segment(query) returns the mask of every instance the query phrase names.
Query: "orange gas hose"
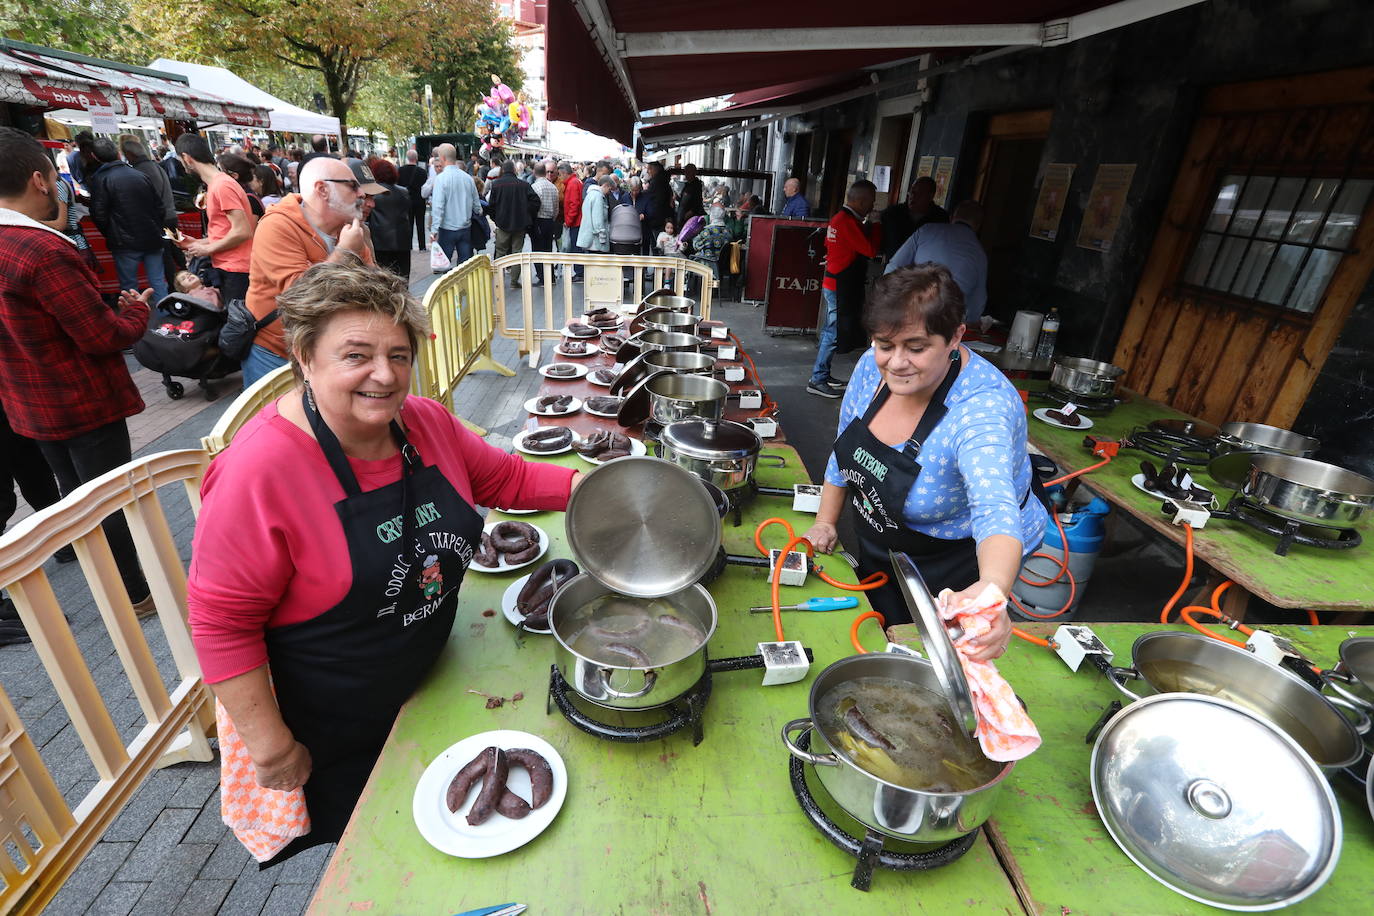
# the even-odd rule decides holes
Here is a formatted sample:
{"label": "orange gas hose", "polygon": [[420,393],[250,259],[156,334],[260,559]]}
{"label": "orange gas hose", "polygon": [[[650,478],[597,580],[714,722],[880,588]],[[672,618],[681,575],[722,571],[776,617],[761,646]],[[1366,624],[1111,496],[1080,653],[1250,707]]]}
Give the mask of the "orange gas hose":
{"label": "orange gas hose", "polygon": [[1045,482],[1046,487],[1062,483],[1102,467],[1111,462],[1112,458],[1109,456],[1099,463],[1068,473],[1056,479]]}
{"label": "orange gas hose", "polygon": [[761,375],[758,370],[752,358],[743,346],[739,339],[734,333],[730,332],[729,336],[736,346],[737,352],[742,360],[747,363],[754,382],[758,387],[763,399],[763,404],[760,415],[762,417],[768,417],[775,413],[778,406],[769,396]]}
{"label": "orange gas hose", "polygon": [[885,632],[885,618],[879,611],[868,611],[855,617],[850,628],[850,637],[851,643],[857,652],[861,654],[868,654],[868,650],[863,647],[858,638],[858,631],[861,624],[867,619],[875,619]]}
{"label": "orange gas hose", "polygon": [[[769,553],[762,540],[762,532],[773,524],[782,526],[789,540],[772,567],[771,595],[775,633],[778,643],[784,640],[779,591],[781,570],[787,555],[798,545],[803,545],[807,556],[814,556],[814,546],[803,537],[796,536],[790,523],[783,518],[772,517],[760,523],[754,534],[754,542],[761,555],[767,557]],[[880,587],[888,582],[888,575],[877,571],[856,584],[841,583],[817,568],[816,575],[824,581],[837,588],[853,591],[867,591]]]}
{"label": "orange gas hose", "polygon": [[1042,552],[1034,553],[1031,557],[1039,557],[1051,560],[1059,566],[1059,572],[1052,578],[1037,582],[1026,578],[1024,574],[1018,575],[1019,581],[1032,586],[1041,587],[1055,584],[1061,577],[1068,575],[1070,590],[1067,600],[1058,610],[1047,614],[1040,614],[1030,611],[1021,604],[1014,594],[1009,594],[1008,598],[1023,615],[1039,620],[1051,620],[1063,615],[1072,606],[1076,593],[1076,580],[1068,566],[1068,540],[1057,512],[1051,512],[1051,516],[1059,532],[1063,556],[1058,557]]}
{"label": "orange gas hose", "polygon": [[1182,581],[1176,591],[1164,607],[1160,616],[1160,624],[1169,624],[1169,617],[1177,603],[1187,589],[1192,579],[1194,562],[1193,557],[1193,543],[1194,539],[1193,530],[1190,525],[1184,525],[1185,537],[1185,570]]}

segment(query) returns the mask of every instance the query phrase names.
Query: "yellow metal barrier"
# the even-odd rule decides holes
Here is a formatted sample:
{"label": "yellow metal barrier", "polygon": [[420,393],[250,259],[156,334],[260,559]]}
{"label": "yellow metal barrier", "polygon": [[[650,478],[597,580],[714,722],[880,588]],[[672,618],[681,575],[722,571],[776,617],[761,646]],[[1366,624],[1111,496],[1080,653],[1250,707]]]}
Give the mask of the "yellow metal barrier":
{"label": "yellow metal barrier", "polygon": [[[683,258],[553,252],[521,252],[503,256],[492,263],[496,296],[495,313],[502,336],[518,341],[521,356],[528,354],[530,367],[537,366],[541,342],[560,339],[564,326],[577,320],[587,309],[604,306],[614,308],[623,302],[624,268],[631,268],[631,290],[643,290],[645,278],[652,278],[652,289],[669,288],[684,296],[689,274],[699,277],[698,315],[709,320],[716,281],[709,265]],[[520,267],[521,326],[511,326],[506,301],[508,271]],[[560,266],[565,269],[561,296],[554,296],[553,269]],[[573,265],[584,265],[584,280],[580,285],[569,282]],[[542,289],[529,282],[536,268],[545,281]]]}
{"label": "yellow metal barrier", "polygon": [[[202,681],[187,622],[185,570],[157,495],[157,487],[183,482],[194,513],[200,509],[199,486],[210,457],[200,449],[164,452],[131,462],[81,486],[61,501],[26,519],[0,539],[0,587],[7,588],[36,651],[96,772],[98,781],[74,809],[69,808],[5,691],[0,690],[0,842],[10,853],[0,855],[0,912],[37,913],[43,909],[154,768],[190,760],[213,760],[207,737],[214,729],[213,699]],[[42,566],[54,551],[72,543],[94,600],[147,723],[126,746],[64,616]],[[169,694],[132,606],[100,523],[108,514],[121,511],[126,516],[180,680]]]}
{"label": "yellow metal barrier", "polygon": [[[512,377],[515,372],[494,359],[491,350],[495,329],[493,322],[493,269],[491,261],[484,255],[476,255],[444,275],[427,289],[422,303],[431,321],[434,339],[421,342],[412,383],[414,393],[439,401],[455,413],[454,393],[461,379],[472,370],[488,370]],[[466,424],[480,435],[485,433],[470,424]]]}
{"label": "yellow metal barrier", "polygon": [[211,431],[200,442],[212,458],[227,446],[235,434],[263,407],[273,402],[294,388],[297,382],[289,365],[274,370],[261,378],[250,387],[243,390],[215,424]]}

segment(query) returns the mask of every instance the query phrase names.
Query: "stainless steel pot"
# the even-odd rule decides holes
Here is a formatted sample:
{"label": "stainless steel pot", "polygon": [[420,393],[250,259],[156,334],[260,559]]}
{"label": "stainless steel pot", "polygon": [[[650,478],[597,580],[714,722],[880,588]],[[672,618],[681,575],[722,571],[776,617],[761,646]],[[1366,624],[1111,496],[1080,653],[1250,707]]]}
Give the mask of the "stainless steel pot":
{"label": "stainless steel pot", "polygon": [[1259,454],[1252,457],[1249,470],[1241,492],[1271,512],[1305,523],[1342,528],[1354,527],[1364,513],[1374,506],[1374,480],[1336,466],[1306,458],[1275,454]]}
{"label": "stainless steel pot", "polygon": [[650,293],[641,302],[642,308],[663,307],[678,311],[694,312],[698,304],[696,299],[676,295],[672,290],[662,289]]}
{"label": "stainless steel pot", "polygon": [[698,352],[700,348],[700,340],[693,334],[686,334],[674,332],[657,330],[647,330],[627,340],[627,344],[633,342],[643,351],[680,352]]}
{"label": "stainless steel pot", "polygon": [[[936,692],[942,689],[929,661],[911,656],[875,653],[842,658],[817,675],[811,689],[809,703],[810,717],[792,720],[782,728],[782,741],[792,755],[814,766],[817,778],[838,805],[858,821],[889,836],[921,845],[944,845],[979,828],[993,813],[1001,788],[1015,764],[1007,763],[992,781],[972,791],[943,793],[914,790],[892,784],[864,770],[840,752],[832,752],[835,736],[823,734],[819,726],[819,700],[841,683],[864,677],[893,678]],[[810,748],[799,747],[792,734],[810,732]]]}
{"label": "stainless steel pot", "polygon": [[656,330],[695,335],[700,321],[699,317],[687,312],[674,311],[665,307],[658,307],[646,311],[632,321],[632,330],[637,330],[636,324],[647,330]]}
{"label": "stainless steel pot", "polygon": [[614,709],[647,709],[665,705],[687,691],[701,679],[706,667],[706,646],[716,626],[717,610],[711,595],[699,584],[659,599],[671,606],[675,615],[699,628],[704,636],[696,648],[680,658],[655,659],[650,666],[618,666],[585,657],[571,647],[568,640],[578,630],[572,615],[587,603],[603,596],[617,594],[588,574],[581,574],[562,587],[550,603],[549,624],[556,641],[555,664],[565,681],[582,697],[602,707]]}
{"label": "stainless steel pot", "polygon": [[693,417],[702,417],[718,419],[723,416],[726,397],[730,387],[724,382],[701,375],[688,375],[664,371],[650,377],[646,384],[650,407],[650,420],[665,425]]}
{"label": "stainless steel pot", "polygon": [[1374,637],[1353,637],[1342,642],[1339,649],[1340,661],[1333,670],[1320,672],[1323,679],[1330,688],[1345,700],[1368,712],[1374,712]]}
{"label": "stainless steel pot", "polygon": [[1125,370],[1109,363],[1083,358],[1064,357],[1055,360],[1052,367],[1050,382],[1052,387],[1067,395],[1089,398],[1111,398],[1116,394],[1117,381]]}
{"label": "stainless steel pot", "polygon": [[711,419],[687,419],[667,425],[660,436],[657,446],[658,456],[691,472],[703,480],[725,491],[731,491],[750,485],[759,460],[768,460],[781,467],[786,465],[783,456],[760,456],[761,440],[752,427],[734,421]]}
{"label": "stainless steel pot", "polygon": [[714,356],[697,352],[664,352],[654,351],[644,355],[643,361],[650,371],[663,370],[684,374],[690,374],[711,376],[715,370],[716,360]]}
{"label": "stainless steel pot", "polygon": [[1304,457],[1310,457],[1320,445],[1319,440],[1276,427],[1255,423],[1232,422],[1223,424],[1217,437],[1217,453],[1222,454],[1233,451],[1258,451]]}
{"label": "stainless steel pot", "polygon": [[1349,705],[1324,696],[1296,674],[1261,660],[1246,650],[1196,633],[1161,631],[1139,636],[1132,648],[1133,669],[1112,668],[1108,676],[1117,689],[1134,701],[1141,698],[1123,684],[1122,677],[1139,677],[1158,693],[1193,693],[1226,699],[1258,714],[1291,736],[1318,765],[1329,771],[1350,765],[1362,756],[1363,746],[1358,729],[1335,705]]}

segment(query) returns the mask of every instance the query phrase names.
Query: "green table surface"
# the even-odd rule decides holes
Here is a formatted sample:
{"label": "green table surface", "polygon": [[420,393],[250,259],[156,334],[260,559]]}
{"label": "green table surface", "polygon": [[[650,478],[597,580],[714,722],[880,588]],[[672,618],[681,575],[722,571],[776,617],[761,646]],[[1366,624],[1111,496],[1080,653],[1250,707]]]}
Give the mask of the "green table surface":
{"label": "green table surface", "polygon": [[[1045,743],[1036,752],[1016,765],[1011,782],[987,830],[1031,914],[1182,914],[1222,912],[1180,896],[1147,876],[1118,848],[1096,813],[1089,780],[1091,746],[1085,742],[1086,734],[1118,693],[1091,665],[1073,673],[1053,653],[1015,638],[998,667],[1025,701]],[[1331,777],[1345,829],[1340,863],[1323,888],[1284,912],[1319,914],[1369,913],[1374,895],[1374,824],[1364,801],[1342,774]],[[1288,637],[1310,660],[1329,668],[1338,660],[1337,647],[1348,635],[1374,635],[1374,628],[1279,626],[1270,630]],[[1115,664],[1128,665],[1134,638],[1161,627],[1139,624],[1093,623],[1092,628],[1115,654]],[[920,644],[915,626],[891,627],[896,642]],[[1042,636],[1053,634],[1053,624],[1033,624],[1025,629]]]}
{"label": "green table surface", "polygon": [[[701,914],[827,912],[946,913],[956,909],[984,913],[1023,913],[1015,891],[984,834],[961,860],[930,874],[879,871],[868,894],[850,888],[854,860],[831,845],[806,821],[789,786],[788,755],[778,736],[784,722],[807,715],[811,678],[825,666],[852,653],[847,632],[855,613],[785,613],[786,636],[801,640],[816,656],[808,678],[793,684],[763,688],[759,669],[717,674],[705,716],[705,741],[694,748],[687,733],[643,744],[611,743],[583,734],[545,706],[553,637],[529,635],[520,640],[498,611],[501,592],[521,573],[496,576],[470,572],[462,587],[458,621],[435,671],[404,709],[311,905],[314,913],[450,914],[511,900],[529,904],[531,914]],[[411,810],[414,786],[428,764],[451,744],[490,729],[520,729],[541,736],[557,748],[570,773],[567,801],[549,828],[525,846],[497,858],[455,859],[430,847],[414,825]],[[719,607],[719,626],[708,647],[712,658],[757,653],[757,643],[774,639],[770,617],[747,612],[769,601],[765,570],[733,566],[709,588]],[[792,512],[788,499],[761,498],[746,510],[742,527],[726,527],[724,544],[731,553],[756,553],[751,537],[759,521],[775,515],[788,519],[800,535],[812,517]],[[770,445],[763,453],[786,455],[787,468],[759,468],[759,483],[779,487],[805,481],[805,470],[791,447]],[[550,557],[567,555],[561,514],[522,515],[551,536]],[[507,697],[522,691],[526,699],[491,710],[469,688]],[[811,580],[806,587],[784,589],[783,595],[798,598],[837,591]],[[855,581],[842,560],[825,562],[840,581]],[[881,631],[869,623],[863,636],[870,649],[882,647]],[[782,529],[773,528],[765,543],[781,547]],[[573,455],[548,460],[584,467]]]}
{"label": "green table surface", "polygon": [[[1205,528],[1195,531],[1194,556],[1247,591],[1279,607],[1324,610],[1361,611],[1374,609],[1374,561],[1369,543],[1349,550],[1330,550],[1294,545],[1286,557],[1274,554],[1277,541],[1238,522],[1211,519]],[[1064,430],[1033,417],[1028,418],[1030,442],[1067,471],[1097,463],[1083,444],[1086,433],[1116,440],[1156,419],[1188,417],[1184,413],[1131,392],[1128,400],[1106,414],[1087,413],[1094,425],[1091,430]],[[1077,478],[1120,510],[1125,511],[1162,535],[1182,545],[1184,531],[1161,513],[1161,501],[1137,489],[1131,482],[1143,458],[1158,466],[1160,460],[1135,449],[1126,449],[1108,465]],[[1231,493],[1213,481],[1203,468],[1196,475],[1201,485],[1213,487],[1223,505]],[[1043,382],[1017,382],[1018,387],[1036,391],[1046,387]],[[1031,399],[1032,411],[1049,404]],[[1365,531],[1366,538],[1374,537],[1374,532]]]}

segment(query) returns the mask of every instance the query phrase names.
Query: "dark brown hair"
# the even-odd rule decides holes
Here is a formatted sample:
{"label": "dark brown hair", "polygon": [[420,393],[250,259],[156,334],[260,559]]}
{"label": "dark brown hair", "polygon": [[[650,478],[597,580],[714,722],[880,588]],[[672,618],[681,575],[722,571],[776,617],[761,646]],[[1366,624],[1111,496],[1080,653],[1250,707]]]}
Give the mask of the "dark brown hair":
{"label": "dark brown hair", "polygon": [[964,321],[965,309],[964,295],[947,268],[932,261],[887,273],[875,285],[867,301],[864,312],[864,327],[870,336],[877,337],[890,335],[907,324],[919,321],[923,323],[927,334],[951,340]]}

